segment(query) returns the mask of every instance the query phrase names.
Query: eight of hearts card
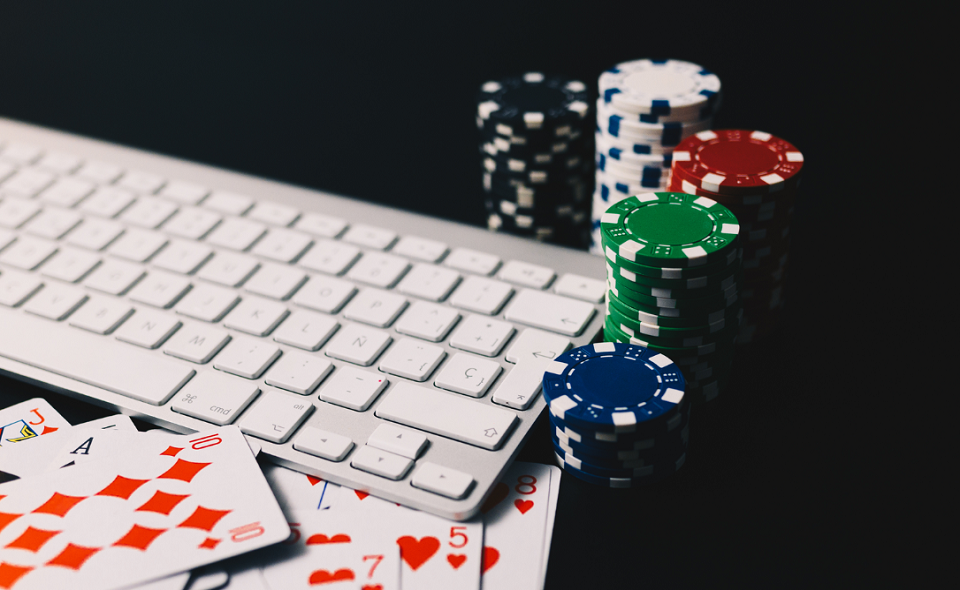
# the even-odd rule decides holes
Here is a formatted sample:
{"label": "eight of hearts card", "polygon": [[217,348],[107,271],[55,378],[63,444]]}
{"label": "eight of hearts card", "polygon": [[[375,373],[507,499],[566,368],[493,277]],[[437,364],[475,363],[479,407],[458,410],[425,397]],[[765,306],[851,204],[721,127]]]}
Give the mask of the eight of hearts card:
{"label": "eight of hearts card", "polygon": [[76,590],[120,588],[168,576],[283,541],[291,531],[240,430],[234,425],[185,437],[147,437],[104,459],[46,473],[0,485],[0,588],[22,590],[60,588]]}

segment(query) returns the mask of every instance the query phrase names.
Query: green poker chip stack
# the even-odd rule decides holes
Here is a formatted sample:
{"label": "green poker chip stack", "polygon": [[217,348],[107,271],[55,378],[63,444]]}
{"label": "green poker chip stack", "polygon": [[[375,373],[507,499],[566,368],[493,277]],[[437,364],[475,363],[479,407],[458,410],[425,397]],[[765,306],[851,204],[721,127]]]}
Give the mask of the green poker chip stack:
{"label": "green poker chip stack", "polygon": [[727,383],[733,359],[734,345],[742,316],[740,297],[741,257],[738,220],[730,210],[709,198],[681,193],[659,192],[639,194],[620,201],[607,209],[600,221],[601,242],[606,261],[608,294],[605,339],[610,342],[631,343],[664,353],[680,367],[687,382],[687,389],[695,402],[709,401],[716,397]]}

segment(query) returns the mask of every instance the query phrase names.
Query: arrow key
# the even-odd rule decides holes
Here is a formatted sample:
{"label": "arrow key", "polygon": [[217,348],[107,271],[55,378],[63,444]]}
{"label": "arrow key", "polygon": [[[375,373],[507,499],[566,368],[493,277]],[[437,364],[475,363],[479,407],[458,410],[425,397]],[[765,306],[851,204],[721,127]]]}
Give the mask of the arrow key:
{"label": "arrow key", "polygon": [[427,437],[421,433],[401,428],[388,424],[380,424],[368,440],[367,444],[382,450],[389,451],[411,459],[415,460],[427,444]]}
{"label": "arrow key", "polygon": [[413,461],[407,458],[381,450],[369,445],[364,445],[355,452],[350,465],[354,468],[393,480],[402,479],[413,465]]}
{"label": "arrow key", "polygon": [[343,460],[355,444],[347,437],[313,427],[303,427],[298,435],[294,438],[293,445],[295,450],[336,462]]}
{"label": "arrow key", "polygon": [[469,474],[428,462],[421,462],[411,481],[412,486],[455,499],[463,498],[475,480]]}

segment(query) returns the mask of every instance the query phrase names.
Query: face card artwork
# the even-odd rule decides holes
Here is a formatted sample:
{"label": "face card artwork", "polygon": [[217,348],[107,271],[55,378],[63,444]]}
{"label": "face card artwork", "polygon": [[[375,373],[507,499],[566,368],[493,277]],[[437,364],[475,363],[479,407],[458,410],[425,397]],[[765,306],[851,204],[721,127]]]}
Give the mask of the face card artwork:
{"label": "face card artwork", "polygon": [[235,425],[184,437],[143,437],[145,441],[105,459],[0,485],[0,587],[20,590],[58,588],[106,590],[128,586],[189,570],[282,541],[291,532],[242,434]]}
{"label": "face card artwork", "polygon": [[63,428],[69,428],[70,424],[45,400],[41,398],[34,398],[9,407],[0,411],[0,448],[10,447],[15,443],[27,441],[55,432]]}

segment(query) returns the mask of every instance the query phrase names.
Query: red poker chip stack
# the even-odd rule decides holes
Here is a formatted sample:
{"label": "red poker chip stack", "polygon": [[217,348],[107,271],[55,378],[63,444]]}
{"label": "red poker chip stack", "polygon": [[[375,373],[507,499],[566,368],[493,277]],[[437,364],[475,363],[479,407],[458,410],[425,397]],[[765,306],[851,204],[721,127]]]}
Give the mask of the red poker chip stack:
{"label": "red poker chip stack", "polygon": [[733,212],[741,223],[740,233],[743,254],[741,294],[744,312],[738,343],[748,343],[761,339],[775,328],[781,320],[785,303],[784,290],[790,240],[790,228],[804,157],[793,145],[768,133],[748,130],[713,130],[698,133],[683,140],[673,151],[672,174],[669,190],[707,197],[723,204]]}

